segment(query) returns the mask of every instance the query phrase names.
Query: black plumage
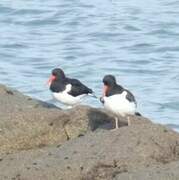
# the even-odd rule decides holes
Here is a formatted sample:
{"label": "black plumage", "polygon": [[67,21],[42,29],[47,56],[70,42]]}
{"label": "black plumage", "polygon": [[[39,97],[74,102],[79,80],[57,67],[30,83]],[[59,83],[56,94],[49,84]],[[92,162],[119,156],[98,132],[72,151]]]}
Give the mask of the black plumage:
{"label": "black plumage", "polygon": [[92,89],[89,88],[79,81],[80,80],[75,79],[71,79],[65,76],[64,72],[59,68],[57,68],[52,71],[52,75],[56,77],[54,81],[53,80],[50,86],[50,90],[53,92],[57,92],[55,93],[61,92],[65,90],[67,85],[71,85],[71,90],[67,93],[75,97],[83,94],[91,94],[93,93]]}
{"label": "black plumage", "polygon": [[79,80],[75,79],[71,79],[67,78],[67,83],[71,84],[72,86],[70,93],[69,91],[68,93],[73,96],[75,97],[83,94],[91,94],[93,93],[92,89],[89,88],[80,82]]}
{"label": "black plumage", "polygon": [[106,75],[103,79],[104,86],[105,85],[109,87],[109,88],[107,92],[106,91],[106,95],[107,97],[118,94],[122,94],[125,90],[127,92],[126,99],[130,101],[128,102],[135,102],[133,103],[137,104],[134,96],[130,91],[124,88],[120,85],[117,84],[116,81],[115,77],[111,75]]}

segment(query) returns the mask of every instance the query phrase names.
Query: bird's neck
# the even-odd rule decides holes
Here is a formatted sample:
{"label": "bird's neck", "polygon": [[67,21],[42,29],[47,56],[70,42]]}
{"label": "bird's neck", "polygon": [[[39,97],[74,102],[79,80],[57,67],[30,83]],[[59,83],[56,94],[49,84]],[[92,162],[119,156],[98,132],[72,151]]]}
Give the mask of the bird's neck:
{"label": "bird's neck", "polygon": [[112,86],[109,88],[108,94],[107,92],[106,96],[110,96],[115,94],[118,93],[122,93],[124,89],[122,86],[116,84]]}
{"label": "bird's neck", "polygon": [[122,91],[124,89],[121,85],[117,85],[117,83],[115,87]]}
{"label": "bird's neck", "polygon": [[65,90],[65,88],[66,84],[64,80],[61,80],[57,79],[53,81],[50,87],[50,88],[53,92],[57,92]]}

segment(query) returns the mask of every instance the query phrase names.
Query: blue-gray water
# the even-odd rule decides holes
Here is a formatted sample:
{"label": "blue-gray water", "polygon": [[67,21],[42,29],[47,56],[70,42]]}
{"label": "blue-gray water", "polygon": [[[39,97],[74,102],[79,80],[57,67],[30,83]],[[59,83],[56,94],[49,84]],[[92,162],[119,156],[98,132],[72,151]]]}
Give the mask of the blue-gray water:
{"label": "blue-gray water", "polygon": [[[117,78],[119,83],[128,88],[134,93],[138,102],[138,108],[141,113],[157,122],[167,124],[179,125],[178,116],[179,118],[179,1],[173,0],[153,0],[140,2],[136,0],[93,0],[89,1],[83,0],[33,0],[29,1],[19,0],[0,0],[0,83],[6,84],[34,97],[47,101],[51,100],[51,95],[46,84],[46,82],[52,68],[59,66],[70,76],[79,79],[90,87],[94,89],[97,95],[101,94],[102,83],[101,80],[104,75],[109,73],[114,74]],[[88,99],[86,102],[94,106],[102,106],[94,99]]]}

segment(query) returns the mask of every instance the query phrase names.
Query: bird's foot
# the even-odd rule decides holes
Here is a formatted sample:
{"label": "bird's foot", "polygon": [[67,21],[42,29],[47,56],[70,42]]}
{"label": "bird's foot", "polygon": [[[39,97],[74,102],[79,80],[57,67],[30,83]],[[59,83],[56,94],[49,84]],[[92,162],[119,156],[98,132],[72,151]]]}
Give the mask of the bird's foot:
{"label": "bird's foot", "polygon": [[116,131],[120,128],[114,127],[116,128],[111,129],[111,131]]}

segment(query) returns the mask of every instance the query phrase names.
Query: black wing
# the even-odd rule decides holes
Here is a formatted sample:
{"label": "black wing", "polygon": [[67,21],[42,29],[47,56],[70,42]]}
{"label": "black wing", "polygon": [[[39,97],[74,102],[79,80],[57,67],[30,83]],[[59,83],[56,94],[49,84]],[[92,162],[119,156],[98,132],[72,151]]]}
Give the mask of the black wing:
{"label": "black wing", "polygon": [[130,102],[134,102],[137,106],[137,103],[134,96],[130,91],[125,89],[125,90],[127,93],[126,97]]}
{"label": "black wing", "polygon": [[72,85],[71,91],[67,93],[75,97],[83,94],[93,93],[93,91],[89,88],[80,82],[79,80],[75,79],[68,79],[68,80],[67,82]]}

